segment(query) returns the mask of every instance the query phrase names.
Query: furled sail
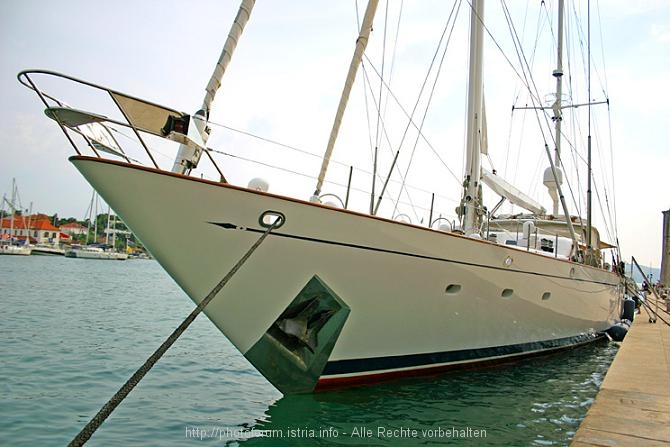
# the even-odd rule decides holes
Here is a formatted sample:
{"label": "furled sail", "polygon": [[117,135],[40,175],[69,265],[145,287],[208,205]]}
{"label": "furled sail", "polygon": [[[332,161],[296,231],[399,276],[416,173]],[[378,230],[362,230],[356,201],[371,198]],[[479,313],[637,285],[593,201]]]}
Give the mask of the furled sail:
{"label": "furled sail", "polygon": [[319,175],[314,195],[318,199],[323,184],[342,119],[356,75],[360,63],[367,44],[376,10],[378,4],[378,0],[369,0],[358,37],[354,54],[351,61],[350,66],[336,114]]}

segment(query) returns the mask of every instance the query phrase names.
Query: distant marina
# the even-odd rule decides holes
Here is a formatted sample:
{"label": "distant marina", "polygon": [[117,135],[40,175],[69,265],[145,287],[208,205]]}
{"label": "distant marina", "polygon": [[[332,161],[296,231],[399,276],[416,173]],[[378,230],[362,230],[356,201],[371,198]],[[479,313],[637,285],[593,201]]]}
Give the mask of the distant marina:
{"label": "distant marina", "polygon": [[[43,213],[33,213],[29,210],[24,210],[18,200],[18,188],[15,181],[12,182],[11,200],[4,195],[0,209],[0,255],[31,255],[64,256],[70,258],[108,260],[145,259],[150,257],[142,245],[119,218],[109,210],[105,213],[97,213],[99,199],[96,194],[93,195],[87,213],[88,217],[84,220],[78,220],[74,217],[60,218],[55,214],[50,216]],[[4,209],[7,204],[7,213]]]}

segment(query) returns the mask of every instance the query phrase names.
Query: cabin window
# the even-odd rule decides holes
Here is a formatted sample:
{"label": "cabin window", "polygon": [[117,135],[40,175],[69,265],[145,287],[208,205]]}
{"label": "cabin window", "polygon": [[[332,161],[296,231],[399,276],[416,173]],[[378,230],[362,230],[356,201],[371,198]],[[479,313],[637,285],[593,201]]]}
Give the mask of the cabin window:
{"label": "cabin window", "polygon": [[448,294],[455,294],[461,291],[461,285],[459,284],[450,284],[446,287],[445,292]]}
{"label": "cabin window", "polygon": [[542,238],[540,242],[540,248],[542,251],[547,252],[553,253],[554,251],[554,241],[550,240],[551,239]]}

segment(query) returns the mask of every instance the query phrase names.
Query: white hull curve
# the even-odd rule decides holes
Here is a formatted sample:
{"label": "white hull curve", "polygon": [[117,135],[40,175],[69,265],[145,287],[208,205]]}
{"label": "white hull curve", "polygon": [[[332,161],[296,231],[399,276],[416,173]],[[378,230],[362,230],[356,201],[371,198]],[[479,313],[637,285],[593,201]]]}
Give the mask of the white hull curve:
{"label": "white hull curve", "polygon": [[0,255],[21,255],[26,256],[31,254],[31,248],[26,246],[8,245],[0,245]]}
{"label": "white hull curve", "polygon": [[[619,277],[612,272],[482,241],[292,199],[119,162],[79,156],[70,160],[137,236],[168,273],[196,303],[200,302],[264,231],[258,220],[266,210],[283,214],[287,221],[273,232],[204,312],[244,355],[257,343],[312,277],[317,274],[351,309],[318,381],[322,381],[492,359],[556,349],[585,342],[612,326],[620,315]],[[175,214],[175,200],[179,200],[180,212]]]}
{"label": "white hull curve", "polygon": [[69,258],[85,259],[102,260],[124,260],[128,259],[128,254],[111,251],[105,251],[101,249],[95,250],[87,248],[83,248],[81,249],[72,249],[66,252],[65,256]]}

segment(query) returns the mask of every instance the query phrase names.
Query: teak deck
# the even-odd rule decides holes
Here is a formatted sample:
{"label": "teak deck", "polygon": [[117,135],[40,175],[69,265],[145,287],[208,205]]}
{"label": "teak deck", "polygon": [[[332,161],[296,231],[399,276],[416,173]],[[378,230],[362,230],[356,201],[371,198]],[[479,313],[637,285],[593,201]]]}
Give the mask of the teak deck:
{"label": "teak deck", "polygon": [[[659,318],[656,324],[649,323],[647,314],[643,311],[635,320],[606,375],[605,379],[595,400],[575,435],[571,447],[602,446],[654,446],[670,444],[670,327]],[[659,309],[659,315],[667,320],[667,314]]]}

